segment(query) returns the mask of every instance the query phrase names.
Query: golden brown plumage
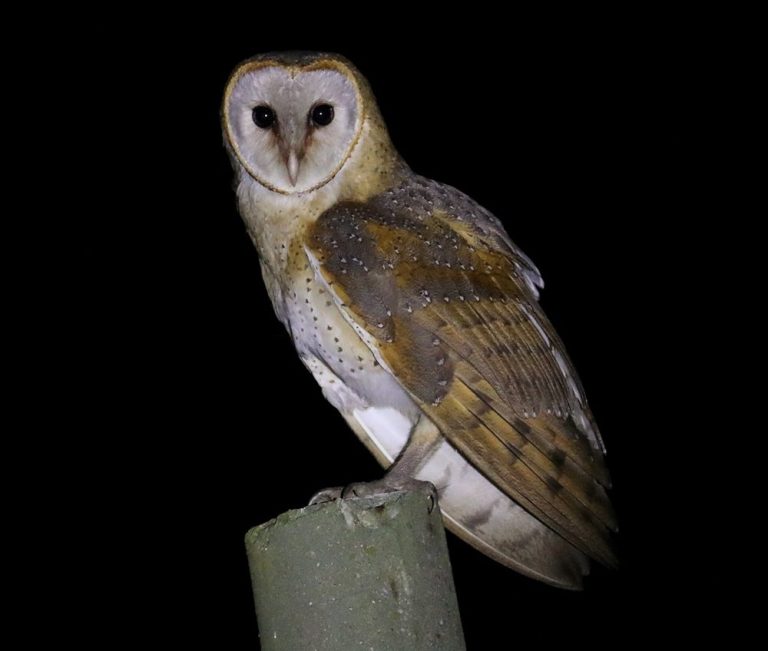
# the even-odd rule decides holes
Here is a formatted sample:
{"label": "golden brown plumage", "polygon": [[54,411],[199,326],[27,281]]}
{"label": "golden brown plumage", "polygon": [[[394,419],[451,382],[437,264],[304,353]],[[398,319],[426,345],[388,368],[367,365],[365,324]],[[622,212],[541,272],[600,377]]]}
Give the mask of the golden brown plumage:
{"label": "golden brown plumage", "polygon": [[[583,552],[609,566],[616,563],[608,541],[608,531],[615,528],[615,519],[605,491],[608,481],[601,450],[591,446],[572,415],[581,412],[599,439],[588,406],[569,389],[568,378],[577,378],[552,327],[538,305],[529,279],[530,262],[518,253],[492,220],[486,229],[447,213],[450,202],[467,202],[457,191],[443,187],[435,194],[435,184],[415,178],[365,204],[343,203],[327,212],[307,231],[306,244],[318,261],[321,274],[355,321],[374,338],[381,358],[448,440],[500,489]],[[421,209],[414,212],[413,199],[422,193]],[[403,207],[397,197],[410,196],[412,204]]]}

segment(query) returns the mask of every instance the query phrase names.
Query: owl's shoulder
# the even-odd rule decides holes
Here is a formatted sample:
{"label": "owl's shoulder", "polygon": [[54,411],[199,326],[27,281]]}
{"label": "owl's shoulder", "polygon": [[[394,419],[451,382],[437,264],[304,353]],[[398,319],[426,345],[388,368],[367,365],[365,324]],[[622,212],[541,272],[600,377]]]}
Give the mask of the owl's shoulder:
{"label": "owl's shoulder", "polygon": [[433,240],[444,242],[450,247],[457,248],[456,243],[499,254],[509,259],[522,274],[532,294],[538,298],[538,291],[544,284],[540,272],[530,258],[514,244],[500,220],[471,197],[454,187],[409,172],[393,186],[363,202],[342,202],[330,208],[315,223],[312,233],[316,240],[318,236],[337,249],[341,242],[353,247],[365,244],[364,231],[374,229],[380,244],[387,236],[413,238],[428,244]]}

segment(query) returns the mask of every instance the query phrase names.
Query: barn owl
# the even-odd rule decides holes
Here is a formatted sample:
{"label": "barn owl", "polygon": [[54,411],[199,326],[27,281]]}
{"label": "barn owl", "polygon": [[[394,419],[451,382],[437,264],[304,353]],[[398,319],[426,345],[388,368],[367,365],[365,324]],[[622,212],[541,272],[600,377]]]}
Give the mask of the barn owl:
{"label": "barn owl", "polygon": [[604,463],[604,447],[581,384],[559,338],[537,302],[543,282],[535,265],[511,240],[499,220],[459,190],[415,174],[395,151],[368,82],[349,61],[338,55],[315,53],[276,53],[257,56],[238,65],[227,83],[222,108],[223,137],[233,165],[239,210],[258,252],[264,281],[278,319],[285,325],[300,357],[334,407],[388,472],[376,490],[396,489],[416,480],[433,483],[446,526],[480,551],[518,572],[558,587],[579,589],[591,558],[608,567],[616,565],[609,538],[616,521],[606,493],[610,481]]}

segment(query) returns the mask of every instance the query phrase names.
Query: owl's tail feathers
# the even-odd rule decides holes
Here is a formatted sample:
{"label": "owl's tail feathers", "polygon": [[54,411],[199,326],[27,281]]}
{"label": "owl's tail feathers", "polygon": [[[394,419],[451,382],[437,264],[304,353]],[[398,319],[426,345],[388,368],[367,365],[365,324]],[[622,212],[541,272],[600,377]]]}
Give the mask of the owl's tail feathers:
{"label": "owl's tail feathers", "polygon": [[[540,530],[522,533],[514,528],[510,529],[500,521],[495,523],[500,530],[494,533],[477,531],[462,523],[443,510],[443,518],[447,528],[471,545],[494,560],[530,578],[541,581],[555,587],[570,590],[581,590],[583,586],[583,577],[589,574],[589,560],[585,555],[559,536],[537,521],[532,525]],[[530,517],[523,511],[524,515]]]}
{"label": "owl's tail feathers", "polygon": [[419,479],[432,482],[438,490],[440,505],[446,526],[454,533],[486,555],[522,574],[560,588],[575,590],[581,589],[584,575],[589,573],[589,561],[587,556],[514,502],[479,472],[444,439],[430,454],[415,476]]}

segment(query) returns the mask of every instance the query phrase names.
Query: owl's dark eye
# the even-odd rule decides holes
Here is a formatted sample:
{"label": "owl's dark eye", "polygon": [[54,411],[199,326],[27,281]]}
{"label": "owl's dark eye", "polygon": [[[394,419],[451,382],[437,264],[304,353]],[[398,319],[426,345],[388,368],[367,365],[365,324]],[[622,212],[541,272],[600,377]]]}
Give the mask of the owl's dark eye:
{"label": "owl's dark eye", "polygon": [[275,113],[271,108],[265,105],[259,105],[254,108],[252,112],[252,118],[254,122],[259,128],[266,129],[271,127],[275,121],[276,118]]}
{"label": "owl's dark eye", "polygon": [[313,108],[311,114],[311,121],[318,126],[327,126],[334,120],[334,108],[328,104],[319,104]]}

